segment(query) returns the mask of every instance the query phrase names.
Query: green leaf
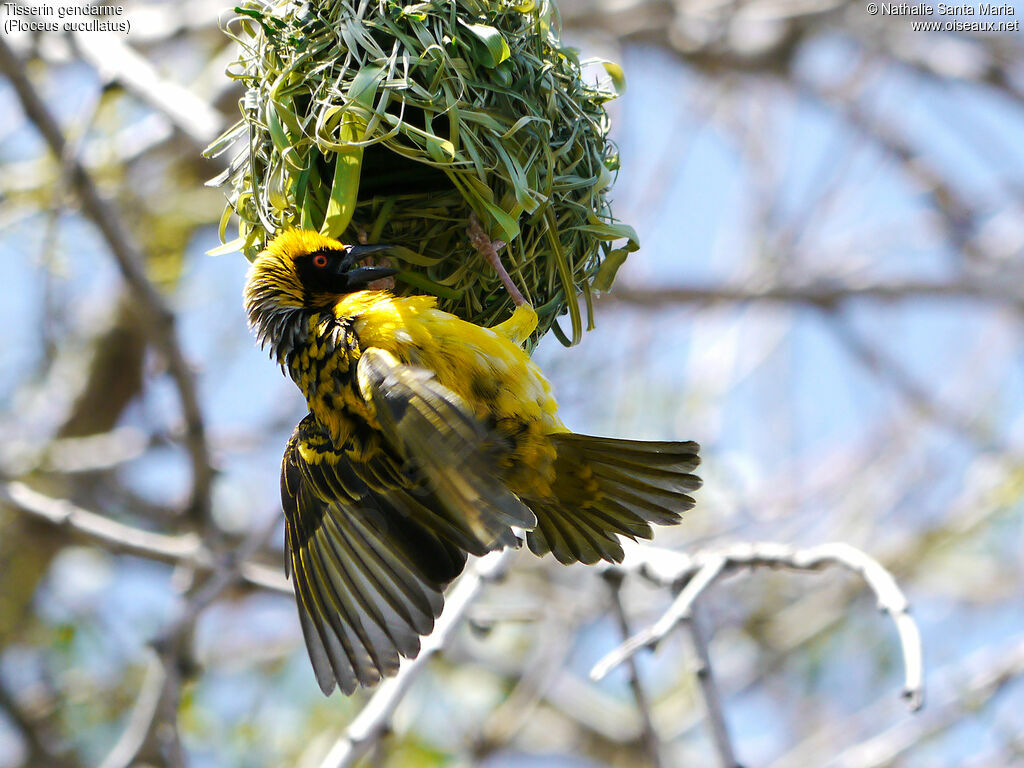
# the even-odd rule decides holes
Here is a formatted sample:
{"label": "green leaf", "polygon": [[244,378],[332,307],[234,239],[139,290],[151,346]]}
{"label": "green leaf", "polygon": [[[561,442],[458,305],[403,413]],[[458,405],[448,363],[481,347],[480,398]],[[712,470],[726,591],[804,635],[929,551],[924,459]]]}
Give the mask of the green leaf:
{"label": "green leaf", "polygon": [[464,108],[459,115],[466,121],[476,123],[498,134],[502,134],[502,125],[491,116],[481,111]]}
{"label": "green leaf", "polygon": [[639,240],[636,232],[633,227],[623,224],[614,224],[602,223],[594,224],[580,225],[572,229],[592,234],[600,240],[609,241],[626,238],[630,241],[626,247],[630,253],[639,249]]}
{"label": "green leaf", "polygon": [[[320,233],[326,236],[336,238],[342,234],[350,222],[356,206],[363,152],[362,147],[353,147],[346,151],[337,153],[331,192]],[[353,130],[352,126],[342,125],[343,138],[346,129]]]}
{"label": "green leaf", "polygon": [[602,291],[610,290],[618,270],[625,261],[628,255],[639,249],[639,240],[636,232],[630,225],[602,223],[578,226],[578,230],[591,233],[603,241],[610,241],[625,238],[628,242],[623,246],[613,250],[606,256],[591,282],[595,290]]}
{"label": "green leaf", "polygon": [[611,79],[613,87],[619,96],[623,95],[626,91],[626,80],[624,71],[620,65],[614,62],[603,60],[601,63]]}
{"label": "green leaf", "polygon": [[452,299],[457,299],[462,296],[462,292],[456,289],[449,288],[429,279],[418,273],[402,271],[395,276],[397,280],[413,287],[417,289],[443,298]]}
{"label": "green leaf", "polygon": [[[424,267],[435,266],[443,257],[438,257],[423,255],[412,249],[402,246],[394,245],[387,252],[388,256],[404,263]],[[377,242],[377,240],[371,237],[369,242]]]}
{"label": "green leaf", "polygon": [[231,176],[231,167],[227,168],[216,176],[204,182],[204,186],[207,187],[214,188],[219,187],[228,181]]}
{"label": "green leaf", "polygon": [[550,121],[535,115],[525,115],[517,120],[508,130],[501,134],[500,138],[505,142],[521,129],[532,122],[536,122],[547,125]]}
{"label": "green leaf", "polygon": [[509,47],[505,39],[497,29],[491,26],[482,24],[469,24],[461,21],[459,22],[485,46],[482,53],[479,48],[475,49],[478,53],[477,60],[482,65],[491,68],[497,67],[500,63],[509,58],[511,54]]}
{"label": "green leaf", "polygon": [[370,110],[373,110],[376,92],[385,75],[383,68],[375,66],[364,66],[354,77],[348,89],[348,98]]}
{"label": "green leaf", "polygon": [[[289,106],[290,98],[283,98],[273,100],[274,109],[284,128],[290,143],[295,143],[294,140],[304,134],[298,118]],[[280,87],[279,85],[274,87],[275,93]]]}
{"label": "green leaf", "polygon": [[498,236],[507,243],[512,242],[520,233],[520,229],[517,221],[500,207],[490,202],[482,201],[491,219],[499,229]]}
{"label": "green leaf", "polygon": [[618,270],[631,252],[625,248],[619,248],[611,251],[602,262],[592,281],[593,289],[600,291],[605,292],[610,290]]}
{"label": "green leaf", "polygon": [[433,161],[440,163],[449,163],[454,159],[455,153],[454,145],[450,141],[434,136],[426,136],[426,141],[427,151]]}
{"label": "green leaf", "polygon": [[[202,155],[207,158],[215,158],[232,147],[232,145],[246,133],[247,127],[244,121],[239,121],[223,132],[203,150]],[[206,185],[211,185],[209,181]]]}
{"label": "green leaf", "polygon": [[225,243],[227,227],[231,218],[234,213],[234,209],[229,205],[225,206],[225,207],[220,220],[218,230],[218,235],[221,242]]}
{"label": "green leaf", "polygon": [[267,102],[266,115],[267,126],[271,136],[274,146],[280,153],[284,153],[291,145],[280,118],[273,102]]}
{"label": "green leaf", "polygon": [[306,193],[299,211],[299,220],[301,228],[319,230],[324,220],[324,210],[318,199],[322,192],[323,186],[315,164],[309,166],[309,174],[307,180]]}
{"label": "green leaf", "polygon": [[428,13],[432,10],[433,4],[429,2],[410,4],[403,7],[400,13],[401,17],[411,18],[420,21],[426,20]]}
{"label": "green leaf", "polygon": [[212,256],[220,256],[241,251],[246,243],[245,238],[240,236],[219,246],[213,248],[207,251],[205,255]]}
{"label": "green leaf", "polygon": [[235,6],[232,10],[237,14],[251,18],[259,23],[268,37],[272,37],[277,31],[266,23],[263,13],[253,9],[247,9]]}

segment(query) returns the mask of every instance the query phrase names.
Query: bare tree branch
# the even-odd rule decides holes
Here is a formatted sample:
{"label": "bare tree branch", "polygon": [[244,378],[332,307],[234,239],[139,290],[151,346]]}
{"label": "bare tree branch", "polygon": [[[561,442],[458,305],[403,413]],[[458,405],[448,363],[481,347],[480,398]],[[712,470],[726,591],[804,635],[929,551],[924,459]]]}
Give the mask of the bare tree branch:
{"label": "bare tree branch", "polygon": [[[659,768],[664,764],[661,755],[661,743],[653,722],[649,701],[639,676],[639,671],[634,657],[630,657],[626,662],[630,686],[641,721],[641,735],[652,766]],[[622,601],[621,590],[624,573],[616,569],[606,569],[602,575],[608,587],[611,599],[613,615],[624,640],[630,637],[629,624]]]}
{"label": "bare tree branch", "polygon": [[959,671],[960,682],[949,686],[939,701],[932,701],[921,717],[902,720],[884,731],[861,743],[841,751],[828,763],[839,768],[882,768],[893,764],[914,747],[939,732],[953,726],[969,711],[976,711],[979,706],[990,700],[1008,684],[1024,675],[1024,642],[1018,642],[1016,647],[1004,652],[994,653],[992,648],[983,650]]}
{"label": "bare tree branch", "polygon": [[1024,311],[1024,296],[1009,285],[999,285],[963,278],[953,281],[912,281],[896,283],[870,283],[858,284],[835,281],[823,281],[800,285],[723,285],[654,287],[636,288],[617,284],[611,292],[603,296],[602,301],[642,306],[655,310],[674,304],[695,304],[700,305],[756,302],[809,305],[829,309],[853,300],[872,300],[886,302],[924,299],[966,299],[1007,304],[1018,311]]}
{"label": "bare tree branch", "polygon": [[941,425],[986,450],[995,450],[1012,455],[1014,451],[993,434],[987,433],[967,416],[942,403],[924,386],[918,383],[898,360],[884,352],[862,335],[848,322],[836,315],[831,315],[827,326],[855,359],[870,372],[888,382],[910,405],[935,423]]}
{"label": "bare tree branch", "polygon": [[161,76],[150,62],[122,40],[117,34],[90,31],[71,33],[74,45],[84,59],[96,68],[104,79],[117,82],[142,101],[164,116],[201,151],[220,133],[225,118],[203,99],[197,96],[184,86]]}
{"label": "bare tree branch", "polygon": [[919,709],[923,702],[923,666],[920,633],[916,624],[909,614],[909,604],[890,573],[876,560],[857,548],[845,543],[830,543],[802,549],[780,544],[762,542],[738,545],[715,551],[701,551],[692,555],[641,545],[630,546],[621,565],[616,567],[627,571],[636,570],[657,583],[670,585],[686,581],[686,585],[665,614],[653,625],[641,631],[601,659],[592,669],[591,677],[597,681],[642,648],[655,646],[679,623],[690,618],[693,602],[722,575],[733,571],[756,567],[784,568],[799,571],[816,571],[826,567],[838,565],[858,573],[877,596],[879,608],[890,615],[896,626],[904,659],[905,683],[903,694],[912,710]]}
{"label": "bare tree branch", "polygon": [[832,93],[804,79],[785,82],[800,93],[830,106],[854,129],[866,136],[875,145],[899,162],[902,172],[917,181],[928,191],[932,204],[941,217],[949,241],[971,258],[977,258],[982,255],[971,238],[977,229],[980,214],[955,185],[933,168],[920,151],[894,126],[871,114],[854,100],[843,94]]}
{"label": "bare tree branch", "polygon": [[[181,401],[184,424],[184,442],[191,458],[193,481],[190,511],[200,522],[208,519],[212,483],[214,474],[193,372],[177,340],[174,315],[146,275],[142,256],[130,238],[117,213],[102,197],[93,179],[78,159],[71,163],[71,181],[82,204],[83,212],[98,228],[106,241],[124,279],[136,300],[152,341],[165,360]],[[65,157],[66,140],[57,122],[29,80],[24,67],[5,40],[0,39],[0,71],[9,79],[28,118],[35,126],[57,158]]]}
{"label": "bare tree branch", "polygon": [[692,607],[698,596],[715,581],[729,562],[723,555],[711,555],[694,573],[672,604],[667,612],[652,625],[627,639],[619,648],[603,657],[591,670],[591,679],[601,680],[617,666],[631,658],[640,650],[648,647],[652,648],[666,636],[680,623],[690,619]]}
{"label": "bare tree branch", "polygon": [[241,564],[263,545],[273,526],[253,532],[231,557],[220,563],[207,579],[194,585],[187,596],[184,608],[179,616],[152,644],[153,651],[145,678],[127,727],[111,752],[103,762],[100,768],[128,768],[140,757],[155,759],[171,768],[185,768],[186,759],[178,728],[178,713],[182,687],[190,659],[189,640],[195,624],[202,612],[227,589],[242,578]]}
{"label": "bare tree branch", "polygon": [[[171,535],[152,532],[124,524],[78,506],[66,500],[53,498],[32,489],[22,482],[0,483],[0,500],[24,512],[44,519],[57,526],[65,526],[113,551],[134,554],[150,559],[177,565],[186,565],[205,571],[216,569],[216,559],[213,553],[203,545],[201,537],[194,533]],[[294,594],[286,579],[277,570],[258,563],[243,561],[238,565],[242,578],[251,585],[288,595]]]}
{"label": "bare tree branch", "polygon": [[100,764],[100,768],[127,768],[143,748],[152,723],[156,721],[163,691],[167,683],[168,671],[156,652],[151,648],[144,678],[124,731],[112,750]]}
{"label": "bare tree branch", "polygon": [[[1011,642],[980,649],[965,660],[949,664],[932,675],[934,682],[930,686],[929,706],[916,717],[896,720],[888,728],[859,743],[841,746],[851,733],[862,733],[866,724],[892,717],[888,700],[876,702],[848,718],[832,723],[798,744],[771,764],[771,768],[801,768],[810,764],[820,764],[835,768],[880,768],[892,765],[916,746],[957,723],[968,713],[976,713],[987,705],[1008,684],[1024,676],[1024,636],[1017,635]],[[820,760],[823,754],[829,755],[829,760]]]}
{"label": "bare tree branch", "polygon": [[[555,688],[571,695],[572,683],[561,684],[568,675],[567,662],[572,649],[571,627],[574,623],[573,611],[562,611],[562,606],[552,603],[549,610],[545,610],[546,620],[537,624],[536,643],[530,656],[523,662],[500,667],[501,659],[496,662],[493,656],[475,659],[500,673],[516,680],[515,686],[501,704],[491,711],[474,739],[473,756],[478,759],[509,743],[527,726],[543,701],[550,701]],[[499,610],[503,617],[488,619],[483,626],[490,627],[500,620],[514,620],[501,604]],[[575,719],[579,717],[582,706],[569,706],[562,709]],[[469,618],[470,623],[480,625],[479,614],[474,610]],[[598,704],[591,695],[587,700],[593,706]],[[607,730],[603,729],[599,732],[604,736]],[[615,723],[621,723],[621,718],[617,718]]]}
{"label": "bare tree branch", "polygon": [[48,733],[42,728],[42,724],[34,720],[25,713],[15,698],[0,680],[0,705],[21,732],[28,747],[28,756],[27,765],[45,765],[51,768],[77,768],[81,764],[69,756],[55,752],[50,743],[51,739]]}
{"label": "bare tree branch", "polygon": [[722,768],[742,768],[736,759],[728,729],[720,694],[714,678],[707,641],[702,624],[702,617],[698,605],[695,601],[691,607],[689,616],[685,621],[690,634],[697,659],[696,674],[712,736],[712,740]]}

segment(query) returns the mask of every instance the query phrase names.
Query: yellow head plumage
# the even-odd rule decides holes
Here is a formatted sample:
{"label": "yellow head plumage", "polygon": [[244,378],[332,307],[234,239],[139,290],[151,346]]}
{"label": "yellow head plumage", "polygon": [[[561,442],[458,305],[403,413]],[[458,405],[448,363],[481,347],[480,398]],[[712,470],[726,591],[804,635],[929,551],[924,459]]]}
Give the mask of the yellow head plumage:
{"label": "yellow head plumage", "polygon": [[249,269],[244,294],[244,300],[249,322],[262,345],[271,344],[276,350],[282,342],[287,342],[287,331],[295,327],[303,314],[329,307],[343,295],[367,288],[367,283],[394,274],[395,270],[378,267],[358,267],[358,262],[367,255],[387,249],[386,245],[362,245],[348,246],[314,231],[291,229],[279,234],[256,258]]}

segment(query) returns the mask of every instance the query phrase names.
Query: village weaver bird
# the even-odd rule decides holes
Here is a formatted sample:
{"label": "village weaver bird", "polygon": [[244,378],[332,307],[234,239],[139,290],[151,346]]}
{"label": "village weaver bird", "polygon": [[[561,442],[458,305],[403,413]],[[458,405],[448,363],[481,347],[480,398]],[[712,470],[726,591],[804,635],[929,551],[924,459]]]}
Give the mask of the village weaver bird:
{"label": "village weaver bird", "polygon": [[[387,246],[347,246],[311,231],[289,230],[277,236],[252,264],[245,289],[246,310],[255,335],[302,391],[309,409],[289,440],[282,463],[281,490],[286,523],[287,574],[293,579],[303,634],[319,685],[328,695],[336,684],[347,694],[397,672],[400,657],[414,657],[442,608],[444,588],[461,572],[468,556],[519,544],[515,529],[523,530],[529,548],[539,556],[550,552],[562,563],[622,560],[620,537],[651,538],[651,523],[674,525],[694,503],[688,493],[700,487],[696,442],[642,442],[571,434],[558,418],[550,386],[521,346],[535,328],[538,316],[519,295],[511,318],[489,329],[437,309],[433,296],[400,297],[367,287],[396,270],[361,263]],[[511,285],[492,246],[484,240],[476,244]]]}

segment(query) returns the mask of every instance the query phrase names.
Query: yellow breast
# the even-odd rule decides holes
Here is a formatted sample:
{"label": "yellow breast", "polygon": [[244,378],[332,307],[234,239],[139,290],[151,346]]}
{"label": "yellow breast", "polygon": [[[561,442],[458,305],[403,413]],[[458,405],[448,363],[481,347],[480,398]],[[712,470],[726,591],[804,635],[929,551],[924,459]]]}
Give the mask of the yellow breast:
{"label": "yellow breast", "polygon": [[436,308],[436,298],[424,296],[398,298],[386,292],[365,291],[346,296],[335,307],[336,315],[353,319],[353,329],[362,348],[377,347],[392,353],[401,361],[433,371],[439,382],[453,391],[475,412],[476,416],[507,438],[514,448],[501,462],[510,475],[508,484],[516,493],[552,481],[554,451],[545,435],[567,431],[556,416],[557,407],[548,382],[523,349],[511,340],[522,336],[521,324],[513,322],[493,329],[480,327]]}

